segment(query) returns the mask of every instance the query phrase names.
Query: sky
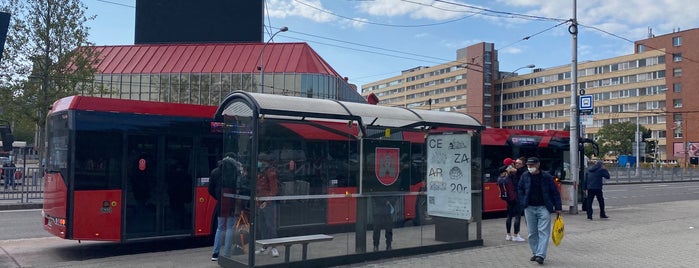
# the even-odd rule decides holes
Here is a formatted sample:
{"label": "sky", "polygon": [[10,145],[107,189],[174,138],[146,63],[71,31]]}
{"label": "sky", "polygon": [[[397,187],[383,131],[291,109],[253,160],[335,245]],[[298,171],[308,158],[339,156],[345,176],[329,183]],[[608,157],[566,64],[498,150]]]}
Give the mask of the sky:
{"label": "sky", "polygon": [[[361,85],[399,75],[401,71],[420,66],[432,66],[456,60],[456,50],[482,42],[494,43],[499,52],[500,71],[512,71],[533,64],[538,68],[548,68],[571,64],[573,52],[569,21],[573,18],[573,0],[267,0],[265,13],[266,41],[280,28],[286,26],[289,30],[276,35],[271,42],[306,42],[342,76],[348,77],[350,83]],[[656,36],[699,27],[699,0],[579,0],[575,9],[578,26],[577,60],[581,62],[606,59],[633,53],[633,42],[647,38],[650,30]],[[90,40],[97,45],[129,45],[134,43],[135,0],[81,0],[88,8],[85,15],[97,17],[87,23],[90,28]],[[524,68],[518,73],[530,72]],[[230,0],[235,1],[257,1],[253,0]]]}

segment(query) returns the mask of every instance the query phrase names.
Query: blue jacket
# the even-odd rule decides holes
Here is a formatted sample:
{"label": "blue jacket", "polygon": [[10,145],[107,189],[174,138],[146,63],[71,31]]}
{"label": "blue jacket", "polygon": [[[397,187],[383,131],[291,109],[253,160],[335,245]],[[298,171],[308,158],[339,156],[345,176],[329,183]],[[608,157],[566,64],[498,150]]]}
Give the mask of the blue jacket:
{"label": "blue jacket", "polygon": [[584,190],[593,189],[591,190],[599,189],[603,189],[603,179],[610,179],[610,175],[608,171],[604,168],[601,161],[597,161],[593,166],[589,167],[585,175],[585,183],[582,185]]}
{"label": "blue jacket", "polygon": [[[554,177],[548,173],[540,170],[540,174],[544,177],[541,184],[544,202],[546,207],[548,211],[552,213],[556,211],[556,210],[561,211],[562,209],[562,205],[559,191],[554,181]],[[531,184],[532,174],[528,172],[525,172],[520,179],[518,186],[518,195],[520,204],[524,210],[528,206]]]}

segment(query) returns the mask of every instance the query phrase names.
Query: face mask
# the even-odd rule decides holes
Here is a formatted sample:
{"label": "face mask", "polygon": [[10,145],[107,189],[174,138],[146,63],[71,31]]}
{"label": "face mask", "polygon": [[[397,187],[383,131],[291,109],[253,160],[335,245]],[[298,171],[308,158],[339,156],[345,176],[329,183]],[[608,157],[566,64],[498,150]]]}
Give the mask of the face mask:
{"label": "face mask", "polygon": [[536,172],[537,168],[535,167],[529,167],[528,170],[531,174],[532,173]]}
{"label": "face mask", "polygon": [[258,160],[257,165],[258,169],[262,169],[263,165],[263,162],[259,162]]}

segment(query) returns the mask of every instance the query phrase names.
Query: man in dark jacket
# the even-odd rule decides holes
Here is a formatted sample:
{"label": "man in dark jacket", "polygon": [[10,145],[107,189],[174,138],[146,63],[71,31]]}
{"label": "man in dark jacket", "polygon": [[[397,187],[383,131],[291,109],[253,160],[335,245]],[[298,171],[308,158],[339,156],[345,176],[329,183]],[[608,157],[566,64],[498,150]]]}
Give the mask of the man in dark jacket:
{"label": "man in dark jacket", "polygon": [[238,177],[241,176],[241,164],[234,158],[235,154],[230,154],[217,163],[217,167],[211,171],[208,189],[209,194],[217,201],[214,213],[218,213],[217,221],[217,227],[214,239],[214,245],[211,261],[217,261],[219,256],[221,243],[224,243],[223,255],[228,256],[233,253],[231,247],[233,246],[234,226],[240,213],[240,199],[223,196],[221,194],[236,194],[236,186]]}
{"label": "man in dark jacket", "polygon": [[543,264],[546,257],[547,250],[551,233],[551,213],[561,214],[562,208],[560,194],[555,184],[553,176],[546,172],[540,171],[540,160],[535,157],[529,157],[526,162],[528,172],[524,173],[521,178],[518,187],[518,196],[520,203],[524,209],[527,223],[529,244],[533,255],[530,260]]}
{"label": "man in dark jacket", "polygon": [[592,220],[593,209],[592,208],[593,199],[597,197],[600,209],[600,218],[608,218],[605,212],[605,207],[603,194],[602,190],[603,186],[603,179],[610,179],[610,175],[608,171],[604,168],[602,160],[597,160],[593,166],[589,167],[585,175],[586,179],[583,185],[583,190],[585,191],[587,198],[586,197],[587,219]]}
{"label": "man in dark jacket", "polygon": [[385,229],[386,250],[392,250],[392,246],[393,234],[392,230],[393,224],[393,216],[395,213],[395,209],[394,205],[395,201],[391,196],[371,196],[372,203],[373,219],[373,251],[379,251],[381,229]]}

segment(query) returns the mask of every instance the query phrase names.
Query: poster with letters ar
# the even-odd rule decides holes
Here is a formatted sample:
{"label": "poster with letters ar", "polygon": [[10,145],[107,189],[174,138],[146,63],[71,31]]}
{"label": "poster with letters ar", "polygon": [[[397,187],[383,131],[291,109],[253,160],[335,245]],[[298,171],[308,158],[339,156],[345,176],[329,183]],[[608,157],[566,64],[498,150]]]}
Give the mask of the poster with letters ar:
{"label": "poster with letters ar", "polygon": [[471,144],[472,134],[468,133],[466,134],[432,135],[427,136],[427,209],[429,215],[459,219],[470,220],[472,216],[471,211],[471,176],[472,148]]}

